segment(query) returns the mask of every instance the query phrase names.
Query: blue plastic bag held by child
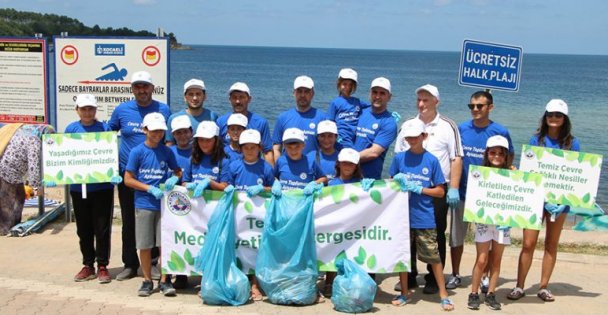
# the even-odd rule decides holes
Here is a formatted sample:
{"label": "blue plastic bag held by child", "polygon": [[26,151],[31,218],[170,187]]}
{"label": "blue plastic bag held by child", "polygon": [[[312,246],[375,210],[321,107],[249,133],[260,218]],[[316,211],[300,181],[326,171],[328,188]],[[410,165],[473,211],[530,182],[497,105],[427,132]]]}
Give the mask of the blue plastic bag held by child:
{"label": "blue plastic bag held by child", "polygon": [[377,289],[375,281],[361,268],[355,263],[348,259],[341,259],[336,262],[337,272],[338,274],[334,280],[331,300],[336,310],[349,313],[359,313],[371,310]]}
{"label": "blue plastic bag held by child", "polygon": [[218,203],[208,223],[208,232],[204,243],[195,262],[195,269],[203,273],[200,293],[204,303],[211,305],[242,305],[248,301],[250,294],[250,285],[246,275],[236,266],[235,237],[235,219],[233,201],[234,191],[224,194]]}
{"label": "blue plastic bag held by child", "polygon": [[261,243],[256,262],[256,276],[260,285],[271,303],[286,305],[306,305],[313,304],[316,300],[318,290],[316,284],[318,275],[313,212],[313,195],[308,196],[284,194],[280,198],[272,197],[265,219]]}

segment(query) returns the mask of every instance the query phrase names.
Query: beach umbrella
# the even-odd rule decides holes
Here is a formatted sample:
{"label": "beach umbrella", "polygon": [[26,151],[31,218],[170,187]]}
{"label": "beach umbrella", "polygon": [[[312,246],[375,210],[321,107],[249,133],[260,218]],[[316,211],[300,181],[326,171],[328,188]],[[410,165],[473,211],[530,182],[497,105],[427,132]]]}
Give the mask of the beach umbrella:
{"label": "beach umbrella", "polygon": [[605,214],[605,211],[596,203],[595,203],[593,208],[588,208],[570,207],[570,211],[569,213],[573,215],[577,215],[585,217],[589,217],[600,216]]}
{"label": "beach umbrella", "polygon": [[576,224],[573,228],[573,230],[580,231],[608,231],[608,215],[603,215],[587,218],[580,222]]}

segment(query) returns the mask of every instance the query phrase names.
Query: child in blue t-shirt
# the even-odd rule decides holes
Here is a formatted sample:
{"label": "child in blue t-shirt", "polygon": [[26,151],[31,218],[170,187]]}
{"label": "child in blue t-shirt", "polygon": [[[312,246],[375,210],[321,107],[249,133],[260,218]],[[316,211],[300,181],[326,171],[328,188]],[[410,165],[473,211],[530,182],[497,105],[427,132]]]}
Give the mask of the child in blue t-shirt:
{"label": "child in blue t-shirt", "polygon": [[[109,263],[113,209],[113,185],[109,183],[102,183],[98,184],[86,184],[87,197],[83,199],[81,183],[70,185],[70,193],[73,204],[77,230],[82,258],[83,267],[79,273],[75,275],[74,281],[80,282],[97,278],[100,283],[111,283],[111,277],[107,269]],[[107,124],[96,120],[97,103],[95,96],[88,94],[79,94],[76,99],[76,111],[80,119],[69,124],[64,133],[106,132],[111,130]],[[118,184],[123,179],[117,174],[110,180],[114,184]],[[47,187],[55,186],[55,183],[46,182]],[[96,273],[94,266],[96,260],[98,268]]]}
{"label": "child in blue t-shirt", "polygon": [[[161,243],[160,234],[160,200],[163,196],[163,192],[158,186],[164,181],[166,190],[172,190],[182,174],[182,170],[178,165],[175,156],[171,150],[163,144],[164,133],[167,128],[164,117],[159,113],[150,113],[143,118],[143,128],[146,138],[145,142],[133,148],[130,153],[125,174],[125,185],[135,190],[135,223],[136,245],[140,252],[141,267],[144,275],[144,280],[138,292],[138,296],[149,296],[152,292],[154,286],[151,277],[151,250],[156,246],[160,248]],[[160,291],[166,296],[175,296],[175,290],[167,276],[162,274],[159,284]],[[174,175],[167,179],[168,173],[172,170]]]}
{"label": "child in blue t-shirt", "polygon": [[[445,181],[439,162],[436,157],[424,149],[423,142],[427,136],[424,123],[418,119],[413,119],[404,124],[402,129],[406,140],[410,147],[408,151],[399,153],[394,156],[389,172],[390,176],[399,183],[401,190],[410,192],[409,199],[410,241],[411,249],[415,246],[419,260],[431,265],[439,288],[440,302],[442,309],[448,311],[454,309],[454,304],[448,297],[443,274],[443,269],[438,250],[436,227],[434,215],[433,197],[440,198],[445,195],[444,185]],[[409,302],[406,295],[408,291],[408,286],[407,272],[399,272],[399,278],[403,294],[398,295],[391,301],[394,306],[404,306]]]}
{"label": "child in blue t-shirt", "polygon": [[225,155],[222,141],[219,136],[219,128],[215,122],[209,121],[204,121],[199,124],[195,135],[194,136],[196,142],[193,149],[191,159],[184,169],[183,181],[189,190],[194,190],[193,198],[201,197],[204,190],[208,188],[215,190],[223,191],[228,184],[228,175],[229,161]]}
{"label": "child in blue t-shirt", "polygon": [[275,177],[280,181],[282,188],[287,190],[296,189],[304,189],[309,183],[314,182],[322,184],[327,183],[327,178],[322,173],[315,159],[308,156],[303,155],[303,151],[305,146],[305,136],[302,130],[295,128],[289,128],[285,130],[282,139],[285,153],[280,156],[275,165]]}
{"label": "child in blue t-shirt", "polygon": [[172,139],[175,141],[169,147],[173,152],[176,157],[177,162],[182,171],[190,163],[190,159],[192,152],[192,140],[193,134],[192,125],[189,116],[184,115],[174,117],[171,121]]}
{"label": "child in blue t-shirt", "polygon": [[229,143],[224,146],[224,151],[228,159],[231,161],[242,158],[242,153],[240,149],[239,139],[240,135],[246,128],[248,123],[248,119],[245,115],[238,113],[234,113],[229,116],[227,123],[227,132],[230,139]]}
{"label": "child in blue t-shirt", "polygon": [[335,177],[336,167],[336,162],[338,157],[339,149],[337,143],[337,139],[338,133],[336,123],[329,120],[323,120],[317,126],[317,150],[309,152],[306,156],[310,159],[314,159],[321,170],[322,174],[330,180]]}
{"label": "child in blue t-shirt", "polygon": [[353,147],[355,140],[355,133],[359,117],[363,108],[369,107],[369,104],[360,101],[358,98],[351,96],[356,90],[357,86],[357,80],[358,76],[356,71],[350,68],[345,68],[340,70],[337,82],[337,89],[339,93],[338,97],[331,101],[327,114],[328,119],[336,122],[338,131],[338,142],[344,147]]}

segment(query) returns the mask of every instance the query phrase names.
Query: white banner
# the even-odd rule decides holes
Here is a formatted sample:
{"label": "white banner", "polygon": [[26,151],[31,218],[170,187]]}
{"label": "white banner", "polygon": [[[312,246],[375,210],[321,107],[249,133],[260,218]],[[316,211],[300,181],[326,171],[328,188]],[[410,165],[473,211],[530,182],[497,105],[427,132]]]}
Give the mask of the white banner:
{"label": "white banner", "polygon": [[[364,192],[358,184],[354,184],[325,187],[314,204],[315,228],[319,271],[336,271],[334,263],[337,257],[346,257],[354,261],[367,271],[377,273],[390,273],[410,270],[409,223],[408,194],[399,191],[398,186],[391,181],[378,180],[369,192]],[[205,191],[202,198],[191,199],[185,188],[177,186],[173,191],[166,193],[162,203],[161,232],[162,264],[163,272],[173,274],[199,275],[192,267],[205,238],[209,218],[223,193],[214,191]],[[264,224],[266,209],[270,202],[269,195],[250,198],[244,193],[238,193],[235,209],[237,263],[245,273],[253,273]],[[301,191],[290,191],[285,194],[297,194]]]}

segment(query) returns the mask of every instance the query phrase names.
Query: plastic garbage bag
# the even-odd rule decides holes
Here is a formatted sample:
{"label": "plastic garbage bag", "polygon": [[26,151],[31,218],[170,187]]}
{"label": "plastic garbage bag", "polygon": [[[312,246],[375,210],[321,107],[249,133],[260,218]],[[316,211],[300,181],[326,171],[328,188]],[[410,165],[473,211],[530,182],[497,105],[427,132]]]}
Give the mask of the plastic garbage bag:
{"label": "plastic garbage bag", "polygon": [[317,261],[313,215],[313,195],[307,196],[288,194],[283,194],[281,198],[272,197],[265,219],[261,243],[256,262],[256,276],[260,285],[271,303],[286,305],[306,305],[313,304],[316,300],[318,290],[316,284],[318,276]]}
{"label": "plastic garbage bag", "polygon": [[366,312],[372,309],[375,296],[377,290],[377,286],[374,280],[361,268],[355,263],[348,259],[341,259],[336,262],[337,272],[338,274],[334,280],[331,300],[336,310],[341,312],[354,313]]}
{"label": "plastic garbage bag", "polygon": [[234,190],[222,196],[208,223],[208,232],[204,243],[195,261],[195,269],[203,273],[200,293],[204,303],[211,305],[242,305],[248,301],[250,294],[250,285],[247,277],[236,265],[235,234],[235,221],[233,198],[234,198]]}

